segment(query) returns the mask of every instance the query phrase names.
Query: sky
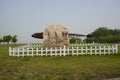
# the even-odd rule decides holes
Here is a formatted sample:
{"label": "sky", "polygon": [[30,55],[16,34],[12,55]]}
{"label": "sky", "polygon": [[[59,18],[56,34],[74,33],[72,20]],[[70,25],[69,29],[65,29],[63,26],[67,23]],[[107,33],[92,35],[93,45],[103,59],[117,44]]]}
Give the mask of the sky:
{"label": "sky", "polygon": [[43,32],[47,26],[51,25],[52,24],[60,24],[64,26],[68,29],[69,33],[73,33],[82,34],[86,35],[92,32],[99,27],[107,27],[111,29],[120,29],[120,0],[0,0],[0,37],[4,36],[5,35],[17,35],[18,37],[18,43],[37,43],[42,41],[31,37],[32,34],[38,32]]}

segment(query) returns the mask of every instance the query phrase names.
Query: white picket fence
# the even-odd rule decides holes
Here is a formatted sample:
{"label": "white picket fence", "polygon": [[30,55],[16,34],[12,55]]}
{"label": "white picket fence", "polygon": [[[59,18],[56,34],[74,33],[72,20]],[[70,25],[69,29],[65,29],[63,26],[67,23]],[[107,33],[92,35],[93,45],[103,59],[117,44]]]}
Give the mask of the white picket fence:
{"label": "white picket fence", "polygon": [[65,47],[65,45],[62,49],[61,46],[59,49],[55,48],[54,49],[52,48],[48,49],[48,48],[43,49],[42,45],[34,45],[28,44],[30,45],[26,45],[18,47],[13,47],[15,48],[9,47],[9,56],[19,56],[17,57],[24,56],[22,57],[27,56],[33,56],[31,57],[36,56],[62,56],[73,55],[71,56],[77,55],[75,56],[82,55],[88,55],[86,54],[93,55],[100,55],[104,54],[102,55],[109,54],[114,54],[118,53],[118,46],[117,44],[113,45],[107,45],[109,44],[105,45],[96,45],[90,44],[92,45],[88,44],[90,45],[82,45],[84,44],[80,45],[73,45],[69,47]]}

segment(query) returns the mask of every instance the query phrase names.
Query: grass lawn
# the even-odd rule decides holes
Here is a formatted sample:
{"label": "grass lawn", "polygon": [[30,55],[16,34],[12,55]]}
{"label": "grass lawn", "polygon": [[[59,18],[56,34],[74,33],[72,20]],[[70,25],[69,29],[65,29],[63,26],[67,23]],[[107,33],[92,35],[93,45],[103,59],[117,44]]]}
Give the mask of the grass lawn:
{"label": "grass lawn", "polygon": [[[14,45],[0,45],[0,80],[99,80],[103,79],[108,78],[120,77],[120,51],[119,52],[118,54],[110,55],[100,55],[102,56],[96,55],[90,55],[76,56],[72,56],[58,57],[60,56],[54,57],[18,57],[9,57],[8,50],[9,46],[16,46]],[[120,50],[120,46],[119,49]]]}

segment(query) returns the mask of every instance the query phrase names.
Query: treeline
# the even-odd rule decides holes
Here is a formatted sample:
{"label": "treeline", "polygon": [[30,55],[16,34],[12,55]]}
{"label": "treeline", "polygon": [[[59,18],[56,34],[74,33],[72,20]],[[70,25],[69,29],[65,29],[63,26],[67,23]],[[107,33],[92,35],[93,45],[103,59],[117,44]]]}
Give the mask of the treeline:
{"label": "treeline", "polygon": [[11,42],[15,44],[17,41],[17,36],[16,35],[12,36],[11,35],[7,35],[0,38],[0,43],[4,42],[5,43],[9,44],[9,42]]}
{"label": "treeline", "polygon": [[120,29],[109,29],[106,27],[101,27],[97,29],[93,32],[87,35],[87,37],[84,41],[88,43],[96,42],[99,43],[120,43]]}

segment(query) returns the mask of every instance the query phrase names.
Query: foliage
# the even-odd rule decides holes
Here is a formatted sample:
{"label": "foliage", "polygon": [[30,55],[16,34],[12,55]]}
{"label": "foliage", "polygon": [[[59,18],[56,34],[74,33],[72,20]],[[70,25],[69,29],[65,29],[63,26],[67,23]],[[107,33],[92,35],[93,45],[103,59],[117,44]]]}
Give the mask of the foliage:
{"label": "foliage", "polygon": [[0,44],[2,42],[7,42],[8,45],[11,40],[12,43],[16,43],[17,41],[17,36],[15,35],[13,36],[9,35],[5,35],[7,36],[3,36],[0,40]]}
{"label": "foliage", "polygon": [[2,37],[0,40],[0,43],[3,42]]}
{"label": "foliage", "polygon": [[75,43],[76,41],[74,37],[70,39],[70,43]]}
{"label": "foliage", "polygon": [[17,36],[15,35],[13,36],[11,41],[14,43],[18,42],[17,41]]}
{"label": "foliage", "polygon": [[11,35],[6,35],[8,36],[3,36],[3,40],[5,43],[6,41],[8,45],[10,41],[11,41],[12,37]]}
{"label": "foliage", "polygon": [[114,29],[114,30],[106,28],[107,27],[101,27],[97,29],[93,32],[87,35],[87,38],[83,41],[87,42],[91,42],[89,43],[93,42],[106,43],[119,43],[120,41],[120,29]]}
{"label": "foliage", "polygon": [[80,43],[81,41],[81,39],[80,38],[76,38],[72,37],[71,39],[70,37],[70,43],[74,44],[75,43]]}
{"label": "foliage", "polygon": [[76,38],[76,43],[81,43],[81,39],[80,38]]}

